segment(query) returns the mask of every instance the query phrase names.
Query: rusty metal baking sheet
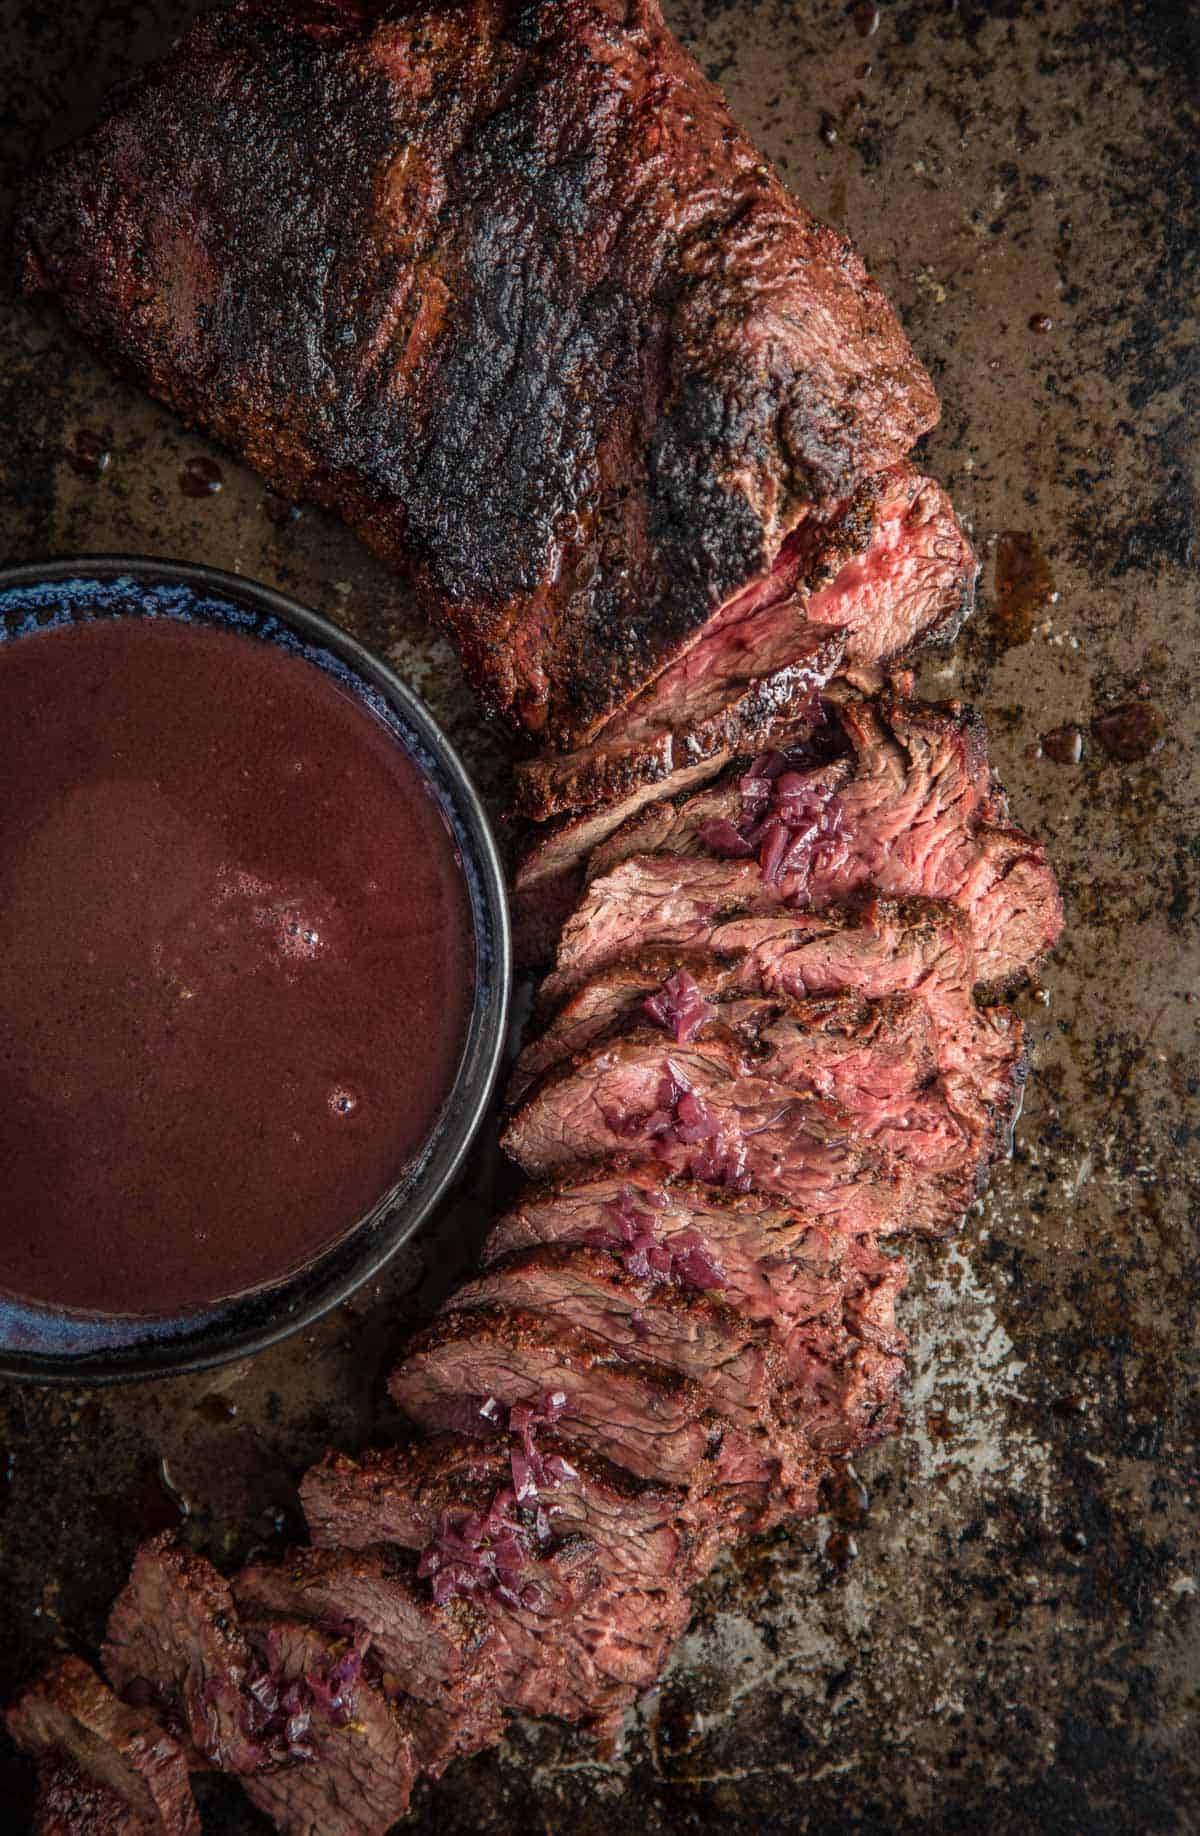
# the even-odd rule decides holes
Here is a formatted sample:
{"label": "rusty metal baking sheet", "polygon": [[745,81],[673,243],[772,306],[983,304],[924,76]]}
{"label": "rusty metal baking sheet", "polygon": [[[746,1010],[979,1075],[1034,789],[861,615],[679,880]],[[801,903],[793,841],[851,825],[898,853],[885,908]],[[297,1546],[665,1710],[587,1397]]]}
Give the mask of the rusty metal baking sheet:
{"label": "rusty metal baking sheet", "polygon": [[[1017,818],[1048,840],[1068,898],[1068,934],[1026,1008],[1038,1055],[1015,1153],[955,1246],[923,1256],[903,1313],[913,1341],[905,1429],[840,1486],[832,1515],[730,1554],[702,1591],[685,1645],[615,1761],[602,1764],[572,1731],[518,1722],[506,1744],[417,1792],[412,1831],[465,1832],[989,1832],[1100,1836],[1200,1830],[1200,1541],[1198,1521],[1197,989],[1196,555],[1198,12],[1184,0],[901,0],[878,6],[834,0],[669,0],[667,14],[802,197],[853,235],[899,308],[945,402],[927,457],[971,526],[985,564],[978,616],[951,653],[924,666],[924,691],[978,702]],[[214,1375],[98,1393],[0,1389],[0,1686],[6,1691],[58,1648],[93,1649],[136,1540],[169,1523],[224,1561],[298,1533],[295,1477],[329,1440],[354,1449],[389,1424],[379,1382],[388,1346],[468,1261],[498,1172],[494,1146],[482,1144],[463,1194],[377,1284],[314,1333]],[[8,561],[117,549],[203,561],[282,585],[387,653],[432,705],[492,795],[503,789],[503,762],[484,737],[446,645],[423,626],[401,585],[316,512],[290,520],[253,476],[96,366],[45,307],[16,300],[9,273],[0,305],[0,548]],[[166,44],[198,9],[183,0],[0,2],[0,178],[8,195],[26,161],[88,120],[104,90]],[[204,1787],[207,1829],[235,1833],[265,1827],[219,1782]],[[27,1773],[8,1755],[0,1786],[4,1832],[28,1827]],[[216,461],[222,488],[199,498],[180,489],[181,469],[196,457]],[[1130,719],[1159,749],[1132,761],[1119,757]]]}

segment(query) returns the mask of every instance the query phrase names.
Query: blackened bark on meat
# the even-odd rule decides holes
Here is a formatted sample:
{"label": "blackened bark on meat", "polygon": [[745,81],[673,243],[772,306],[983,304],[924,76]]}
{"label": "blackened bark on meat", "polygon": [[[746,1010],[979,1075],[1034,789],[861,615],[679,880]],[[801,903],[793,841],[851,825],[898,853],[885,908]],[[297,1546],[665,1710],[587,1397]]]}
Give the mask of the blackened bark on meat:
{"label": "blackened bark on meat", "polygon": [[34,177],[19,215],[26,285],[56,293],[77,330],[108,360],[251,461],[280,490],[333,508],[385,559],[406,564],[451,629],[487,710],[551,744],[579,743],[693,640],[722,604],[769,570],[790,530],[843,505],[863,482],[897,462],[937,417],[936,398],[893,313],[848,241],[790,197],[649,1],[418,2],[383,14],[244,0],[196,24],[158,66],[120,94],[108,118]]}
{"label": "blackened bark on meat", "polygon": [[666,669],[583,748],[564,755],[548,754],[516,767],[516,812],[540,820],[563,811],[619,804],[624,807],[640,786],[658,780],[671,795],[697,777],[702,762],[719,763],[741,749],[759,750],[798,717],[807,698],[816,713],[816,694],[842,665],[879,665],[956,630],[972,601],[977,561],[945,495],[934,482],[902,467],[866,488],[851,511],[770,578],[722,610],[682,659]]}

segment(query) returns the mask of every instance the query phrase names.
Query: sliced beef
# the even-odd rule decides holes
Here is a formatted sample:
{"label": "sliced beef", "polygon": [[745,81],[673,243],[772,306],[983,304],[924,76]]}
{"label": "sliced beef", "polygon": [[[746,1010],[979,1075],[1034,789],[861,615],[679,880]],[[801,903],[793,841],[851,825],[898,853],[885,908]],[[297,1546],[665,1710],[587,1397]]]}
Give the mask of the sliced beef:
{"label": "sliced beef", "polygon": [[777,592],[733,602],[710,622],[700,640],[594,736],[586,747],[567,754],[547,754],[516,768],[516,809],[540,821],[557,813],[623,802],[645,783],[693,776],[702,759],[718,764],[738,751],[756,747],[797,717],[842,663],[883,663],[933,637],[950,635],[970,605],[977,563],[944,493],[931,481],[901,467],[870,484],[842,520],[816,534],[795,559],[795,583],[777,571]]}
{"label": "sliced beef", "polygon": [[[653,831],[665,813],[694,800],[698,812],[710,798],[714,817],[728,817],[728,791],[719,760],[705,760],[674,772],[669,784],[640,784],[626,795],[592,810],[585,810],[534,824],[512,875],[512,923],[517,961],[524,966],[548,963],[558,945],[558,936],[580,900],[589,861],[603,858],[608,835],[635,833],[634,816],[646,809]],[[831,728],[811,728],[811,708],[808,721],[774,730],[771,743],[805,758],[824,752]],[[738,779],[755,763],[750,755],[730,761],[729,774]],[[641,847],[620,852],[620,860],[630,852],[653,854],[656,842],[650,839]],[[697,836],[694,855],[706,850]]]}
{"label": "sliced beef", "polygon": [[926,1085],[939,1067],[938,1043],[932,1016],[921,998],[908,992],[873,998],[845,988],[798,1000],[740,986],[730,961],[711,955],[651,949],[618,961],[571,996],[551,1022],[531,1038],[518,1057],[508,1086],[507,1105],[514,1108],[549,1067],[578,1055],[630,1023],[653,1024],[677,1041],[726,1036],[735,1039],[750,1063],[768,1075],[786,1076],[795,1056],[788,1044],[794,1037],[806,1059],[802,1074],[820,1095],[842,1101],[855,1084],[886,1068],[896,1068],[911,1089]]}
{"label": "sliced beef", "polygon": [[629,1015],[588,1040],[572,1059],[593,1061],[600,1050],[616,1048],[633,1033],[645,1036],[645,1020],[699,1048],[727,1043],[744,1076],[785,1086],[798,1094],[819,1097],[843,1110],[863,1137],[904,1157],[924,1174],[962,1172],[981,1171],[992,1159],[993,1133],[985,1118],[963,1113],[955,1100],[957,1081],[940,1077],[938,1041],[931,1013],[918,995],[904,994],[873,1000],[841,992],[800,1000],[723,990],[724,999],[704,999],[699,981],[677,968]]}
{"label": "sliced beef", "polygon": [[367,1655],[370,1673],[393,1698],[402,1693],[430,1711],[414,1719],[413,1732],[420,1769],[438,1774],[456,1755],[471,1753],[502,1738],[496,1634],[488,1616],[470,1599],[456,1596],[439,1605],[426,1582],[418,1577],[413,1553],[386,1547],[360,1549],[293,1549],[279,1562],[251,1564],[233,1579],[233,1594],[243,1616],[302,1619],[351,1636],[361,1630],[371,1635]]}
{"label": "sliced beef", "polygon": [[958,1199],[958,1179],[951,1179],[944,1189],[925,1169],[863,1139],[844,1110],[770,1079],[747,1074],[741,1053],[724,1038],[674,1045],[653,1029],[636,1028],[547,1073],[505,1128],[501,1144],[526,1172],[541,1178],[575,1162],[617,1153],[644,1154],[689,1177],[771,1193],[852,1235],[871,1230],[934,1229],[944,1224]]}
{"label": "sliced beef", "polygon": [[[822,1463],[813,1456],[827,1450],[831,1437],[860,1446],[862,1433],[873,1440],[882,1412],[893,1408],[900,1361],[894,1352],[877,1357],[843,1326],[788,1323],[778,1336],[735,1309],[689,1292],[689,1282],[715,1283],[721,1272],[697,1242],[679,1251],[673,1265],[682,1271],[679,1281],[660,1280],[649,1266],[651,1228],[637,1220],[644,1254],[630,1258],[636,1267],[646,1262],[648,1273],[634,1275],[625,1270],[615,1248],[544,1246],[507,1257],[454,1296],[456,1307],[478,1304],[544,1310],[583,1326],[633,1358],[651,1356],[691,1377],[751,1442],[763,1444],[790,1485],[794,1511],[813,1506]],[[843,1395],[843,1382],[852,1364],[855,1399],[836,1409],[836,1423],[829,1422],[829,1402]],[[861,1387],[864,1377],[871,1391],[864,1415]]]}
{"label": "sliced beef", "polygon": [[80,1769],[76,1763],[59,1752],[49,1752],[38,1759],[36,1795],[31,1836],[150,1836],[154,1828],[110,1787]]}
{"label": "sliced beef", "polygon": [[327,1637],[310,1624],[276,1618],[249,1626],[256,1699],[270,1717],[272,1737],[288,1754],[277,1765],[241,1779],[248,1796],[284,1836],[381,1836],[407,1811],[416,1768],[411,1730],[399,1710],[366,1680],[355,1644]]}
{"label": "sliced beef", "polygon": [[268,1756],[250,1726],[245,1686],[250,1659],[228,1584],[205,1559],[178,1546],[166,1534],[144,1544],[137,1553],[128,1582],[111,1609],[103,1655],[104,1670],[117,1692],[129,1699],[152,1704],[199,1764],[247,1774],[267,1762]]}
{"label": "sliced beef", "polygon": [[[497,1492],[512,1484],[510,1447],[502,1441],[446,1434],[365,1453],[358,1460],[333,1451],[301,1481],[301,1495],[311,1534],[318,1545],[362,1548],[384,1540],[422,1551],[435,1536],[446,1512],[486,1514]],[[583,1536],[599,1549],[605,1570],[629,1586],[651,1586],[679,1575],[687,1582],[708,1569],[715,1547],[710,1513],[696,1514],[687,1488],[639,1478],[589,1448],[550,1431],[540,1431],[537,1440],[544,1457],[557,1457],[569,1470],[549,1492],[517,1507],[516,1514],[529,1533],[538,1535],[537,1506],[544,1508],[553,1537]]]}
{"label": "sliced beef", "polygon": [[[969,916],[980,981],[993,992],[1023,979],[1053,945],[1062,926],[1061,901],[1042,845],[1009,823],[1006,804],[988,765],[985,730],[977,715],[958,704],[922,704],[889,691],[873,699],[849,697],[831,711],[852,749],[852,757],[832,767],[808,768],[802,756],[766,782],[762,770],[730,774],[700,795],[646,806],[595,850],[588,873],[600,881],[622,862],[646,853],[705,854],[736,849],[752,857],[738,866],[767,865],[782,826],[797,857],[794,869],[787,853],[764,878],[762,898],[814,909],[839,904],[866,888],[893,897],[923,896],[951,901]],[[739,832],[754,834],[753,844],[743,843]]]}
{"label": "sliced beef", "polygon": [[[758,910],[753,886],[721,875],[746,864],[685,860],[671,870],[670,856],[636,857],[605,877],[606,894],[593,908],[597,926],[591,936],[573,924],[560,949],[560,965],[542,985],[542,1003],[547,1009],[557,993],[562,1003],[544,1036],[519,1062],[524,1077],[634,1013],[684,964],[706,996],[764,992],[804,998],[853,988],[872,1001],[903,993],[917,993],[929,1009],[938,1038],[939,1068],[947,1097],[992,1158],[1007,1151],[1025,1074],[1024,1034],[1020,1021],[1007,1007],[980,1007],[972,996],[976,962],[965,915],[939,902],[875,900],[862,907],[814,913]],[[622,955],[622,945],[641,931],[666,940]],[[743,896],[749,916],[728,909]],[[653,892],[673,887],[659,907]]]}
{"label": "sliced beef", "polygon": [[642,787],[698,783],[706,772],[711,776],[741,750],[762,745],[779,730],[818,710],[818,693],[834,675],[846,654],[841,632],[806,622],[803,601],[791,597],[766,612],[758,609],[744,620],[722,621],[719,632],[710,632],[678,663],[665,671],[586,746],[567,753],[547,752],[514,767],[515,813],[539,821],[569,811],[619,804],[624,808]]}
{"label": "sliced beef", "polygon": [[77,330],[110,362],[258,466],[279,490],[338,511],[381,557],[404,565],[449,625],[486,709],[554,745],[580,743],[698,637],[723,604],[769,575],[789,535],[807,519],[836,516],[864,482],[895,464],[936,418],[936,398],[893,313],[847,240],[791,198],[649,1],[590,0],[519,8],[419,0],[400,9],[245,1],[202,18],[81,142],[52,156],[29,187],[18,218],[27,286],[56,293]]}
{"label": "sliced beef", "polygon": [[65,1757],[74,1770],[51,1783],[64,1810],[72,1793],[93,1813],[120,1831],[123,1822],[143,1836],[200,1836],[200,1819],[190,1790],[186,1761],[179,1745],[150,1712],[125,1705],[85,1662],[70,1655],[58,1661],[9,1705],[4,1717],[10,1735],[25,1751],[57,1761]]}
{"label": "sliced beef", "polygon": [[413,1420],[430,1429],[489,1432],[489,1419],[480,1406],[540,1405],[547,1396],[563,1397],[563,1424],[571,1437],[626,1466],[635,1475],[718,1495],[722,1510],[733,1499],[747,1523],[763,1522],[778,1505],[782,1491],[778,1464],[718,1414],[696,1384],[660,1364],[627,1362],[608,1343],[579,1328],[527,1313],[481,1309],[444,1315],[411,1339],[388,1384],[393,1399]]}
{"label": "sliced beef", "polygon": [[[635,1276],[606,1248],[543,1246],[507,1258],[455,1292],[452,1304],[457,1311],[475,1307],[528,1311],[571,1322],[612,1346],[631,1362],[656,1362],[689,1376],[722,1414],[778,1464],[785,1482],[798,1491],[811,1476],[811,1466],[786,1423],[786,1372],[781,1352],[769,1335],[733,1307],[693,1291],[660,1282],[652,1272]],[[716,1287],[716,1270],[692,1271]]]}
{"label": "sliced beef", "polygon": [[664,1281],[682,1284],[719,1275],[723,1291],[751,1318],[763,1322],[777,1337],[787,1360],[792,1419],[802,1421],[814,1450],[867,1445],[895,1418],[905,1342],[894,1313],[908,1273],[902,1259],[882,1255],[871,1238],[847,1238],[756,1194],[734,1194],[666,1174],[649,1163],[623,1162],[580,1169],[560,1183],[528,1190],[516,1208],[494,1226],[483,1251],[486,1265],[542,1243],[608,1245],[635,1270],[654,1269]]}
{"label": "sliced beef", "polygon": [[[654,1680],[690,1614],[686,1588],[701,1558],[699,1540],[688,1535],[678,1515],[690,1509],[685,1493],[644,1483],[573,1445],[551,1437],[543,1442],[542,1457],[556,1463],[561,1475],[552,1486],[515,1498],[510,1449],[440,1436],[431,1442],[366,1457],[361,1464],[333,1454],[304,1479],[305,1504],[316,1536],[358,1539],[377,1530],[421,1553],[424,1566],[446,1553],[453,1561],[436,1574],[456,1586],[473,1583],[452,1564],[464,1549],[517,1539],[529,1559],[509,1581],[522,1587],[544,1567],[539,1551],[597,1550],[602,1573],[579,1591],[568,1610],[540,1619],[488,1585],[472,1596],[494,1626],[502,1700],[525,1712],[587,1722],[596,1733],[609,1733],[636,1692]],[[712,1524],[705,1528],[704,1567],[719,1541]]]}

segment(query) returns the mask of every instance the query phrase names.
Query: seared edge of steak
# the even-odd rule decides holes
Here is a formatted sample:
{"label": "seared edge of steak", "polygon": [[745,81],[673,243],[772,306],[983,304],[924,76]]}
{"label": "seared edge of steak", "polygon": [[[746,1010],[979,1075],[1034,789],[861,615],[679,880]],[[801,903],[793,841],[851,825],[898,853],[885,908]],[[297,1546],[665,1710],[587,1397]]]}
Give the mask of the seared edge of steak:
{"label": "seared edge of steak", "polygon": [[[87,1664],[73,1655],[58,1660],[5,1709],[5,1723],[16,1744],[34,1755],[65,1756],[83,1776],[137,1815],[138,1827],[150,1836],[200,1836],[200,1820],[189,1786],[187,1766],[180,1746],[151,1714],[123,1703]],[[60,1795],[66,1792],[66,1779],[57,1781]],[[94,1801],[97,1793],[84,1793]]]}
{"label": "seared edge of steak", "polygon": [[[281,490],[336,510],[385,559],[407,565],[452,632],[487,712],[554,744],[578,743],[686,647],[724,603],[769,571],[792,530],[843,505],[862,481],[897,462],[937,417],[936,397],[891,308],[847,239],[792,199],[648,0],[632,14],[612,0],[526,10],[517,34],[501,8],[420,1],[397,15],[242,4],[202,19],[160,63],[120,93],[106,119],[34,176],[19,214],[27,285],[56,292],[77,330],[117,367],[248,458]],[[227,131],[233,92],[239,132]]]}
{"label": "seared edge of steak", "polygon": [[181,1547],[166,1533],[143,1544],[135,1557],[130,1578],[111,1609],[102,1657],[104,1671],[119,1695],[137,1694],[152,1702],[166,1724],[199,1762],[237,1773],[252,1772],[267,1761],[262,1744],[249,1730],[244,1689],[250,1658],[228,1584],[205,1558]]}

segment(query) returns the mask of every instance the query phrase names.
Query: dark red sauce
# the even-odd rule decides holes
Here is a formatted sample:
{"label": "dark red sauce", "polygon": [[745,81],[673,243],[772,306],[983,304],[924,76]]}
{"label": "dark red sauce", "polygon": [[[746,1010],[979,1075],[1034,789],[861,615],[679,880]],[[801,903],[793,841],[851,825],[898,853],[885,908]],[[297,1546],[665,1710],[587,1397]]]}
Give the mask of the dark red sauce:
{"label": "dark red sauce", "polygon": [[473,941],[465,880],[449,830],[419,771],[384,725],[325,672],[273,644],[215,628],[125,617],[26,635],[0,648],[0,1191],[0,1290],[52,1304],[102,1312],[169,1312],[240,1293],[308,1262],[378,1200],[424,1145],[452,1086],[470,1017]]}

